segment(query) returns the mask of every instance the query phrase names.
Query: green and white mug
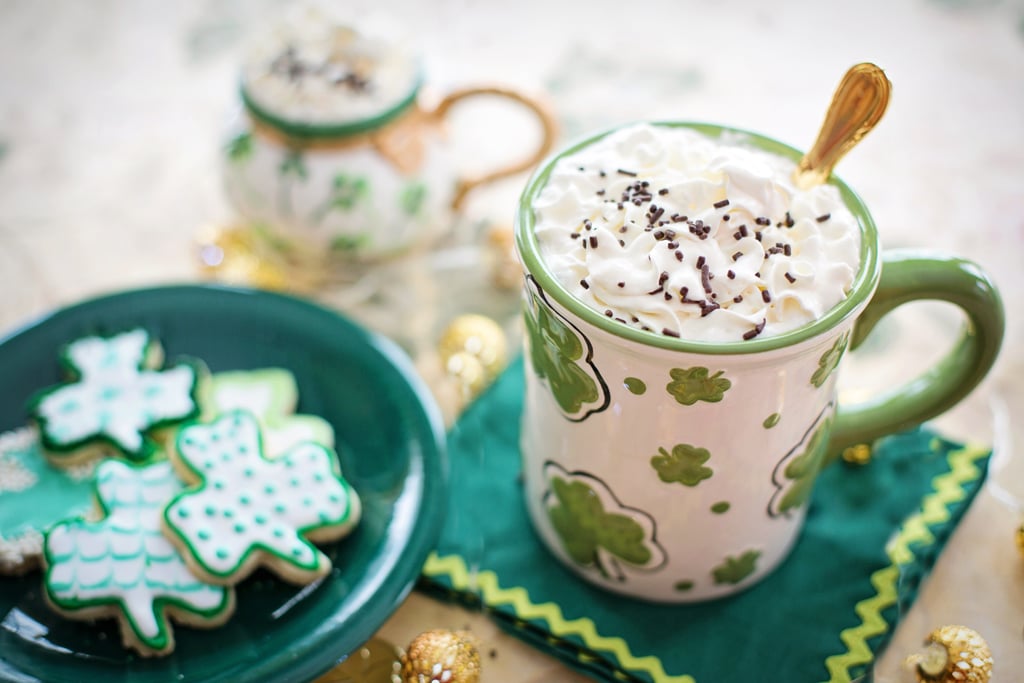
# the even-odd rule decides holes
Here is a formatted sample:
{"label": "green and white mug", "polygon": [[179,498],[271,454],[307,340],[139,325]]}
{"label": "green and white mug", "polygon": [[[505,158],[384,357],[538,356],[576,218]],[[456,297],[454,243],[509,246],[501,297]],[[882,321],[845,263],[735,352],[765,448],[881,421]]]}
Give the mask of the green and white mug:
{"label": "green and white mug", "polygon": [[[815,322],[778,336],[723,343],[689,341],[631,328],[609,319],[571,295],[545,266],[534,231],[533,201],[544,188],[555,161],[601,139],[606,133],[577,144],[546,162],[529,181],[520,201],[516,222],[516,245],[525,270],[526,386],[521,439],[527,510],[540,537],[558,559],[592,583],[618,593],[658,602],[688,602],[723,597],[754,584],[784,561],[801,528],[817,473],[844,449],[922,423],[958,403],[980,382],[995,361],[1004,330],[1003,308],[995,287],[976,265],[958,258],[907,252],[881,254],[876,227],[865,205],[843,181],[831,179],[859,224],[862,238],[858,273],[847,297]],[[961,308],[968,318],[963,334],[949,355],[919,378],[855,406],[837,403],[836,369],[846,351],[857,348],[882,316],[904,303],[926,299],[947,301]],[[768,137],[706,124],[670,123],[695,129],[712,137],[740,135],[760,149],[798,160],[802,153]]]}

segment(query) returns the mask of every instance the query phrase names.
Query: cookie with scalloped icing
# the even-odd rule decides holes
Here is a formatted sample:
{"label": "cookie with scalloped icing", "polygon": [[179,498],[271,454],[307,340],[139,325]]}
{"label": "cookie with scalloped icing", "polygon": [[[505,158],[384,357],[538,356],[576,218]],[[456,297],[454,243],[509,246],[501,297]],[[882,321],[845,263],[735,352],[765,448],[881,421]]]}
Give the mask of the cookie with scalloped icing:
{"label": "cookie with scalloped icing", "polygon": [[93,473],[95,461],[70,468],[56,468],[42,455],[35,428],[23,427],[0,434],[0,575],[20,575],[38,567],[43,549],[43,533],[55,523],[72,516],[87,516],[93,512]]}
{"label": "cookie with scalloped icing", "polygon": [[361,516],[359,495],[341,475],[335,451],[315,442],[302,442],[271,460],[263,451],[258,422],[249,412],[237,411],[221,415],[211,423],[195,423],[180,429],[172,457],[182,478],[193,485],[173,498],[164,511],[164,533],[178,546],[193,572],[206,581],[230,585],[240,581],[262,565],[288,582],[303,585],[329,573],[331,560],[313,544],[337,540],[350,532]]}
{"label": "cookie with scalloped icing", "polygon": [[296,414],[299,396],[298,387],[293,374],[284,368],[261,368],[261,369],[219,372],[211,375],[200,387],[199,398],[203,421],[211,421],[220,414],[242,409],[253,414],[259,420],[265,453],[272,458],[303,442],[311,441],[330,448],[334,446],[334,432],[330,423],[316,415]]}
{"label": "cookie with scalloped icing", "polygon": [[143,461],[157,452],[164,434],[163,430],[199,414],[196,394],[201,371],[197,363],[186,362],[162,370],[163,354],[161,346],[146,330],[139,328],[108,337],[90,336],[74,340],[62,349],[59,362],[71,380],[38,392],[29,403],[30,415],[39,428],[41,442],[52,462],[62,466],[73,465],[96,457],[101,448],[108,445],[132,461]]}
{"label": "cookie with scalloped icing", "polygon": [[224,623],[232,614],[235,602],[233,588],[205,583],[193,575],[175,546],[163,536],[161,517],[167,502],[184,488],[167,459],[142,466],[107,459],[96,468],[96,491],[103,517],[95,522],[79,518],[62,521],[46,532],[44,550],[45,577],[44,581],[46,600],[58,613],[72,619],[118,618],[123,644],[144,656],[165,655],[174,650],[174,636],[170,621],[207,629]]}

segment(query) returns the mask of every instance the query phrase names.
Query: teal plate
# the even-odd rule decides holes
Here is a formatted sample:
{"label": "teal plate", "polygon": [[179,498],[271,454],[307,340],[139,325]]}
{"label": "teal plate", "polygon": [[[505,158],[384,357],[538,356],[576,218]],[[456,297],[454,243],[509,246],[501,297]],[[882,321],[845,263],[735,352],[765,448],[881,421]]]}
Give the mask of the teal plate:
{"label": "teal plate", "polygon": [[442,425],[437,408],[406,357],[395,345],[318,306],[288,296],[224,287],[194,285],[130,291],[92,300],[59,311],[0,339],[0,431],[23,426],[27,420],[25,402],[34,391],[59,381],[58,349],[70,340],[93,333],[108,334],[142,326],[162,342],[168,361],[187,356],[202,359],[212,371],[278,366],[292,370],[300,388],[299,412],[320,415],[334,426],[343,473],[359,493],[364,507],[361,521],[350,536],[322,548],[334,564],[333,572],[318,583],[299,589],[260,572],[238,586],[236,613],[225,625],[208,631],[175,624],[176,650],[165,658],[141,658],[122,648],[115,619],[86,622],[69,621],[53,613],[44,602],[39,572],[20,578],[0,578],[0,679],[21,682],[92,681],[138,683],[153,681],[307,681],[329,669],[368,639],[405,599],[438,537],[444,510],[447,478]]}

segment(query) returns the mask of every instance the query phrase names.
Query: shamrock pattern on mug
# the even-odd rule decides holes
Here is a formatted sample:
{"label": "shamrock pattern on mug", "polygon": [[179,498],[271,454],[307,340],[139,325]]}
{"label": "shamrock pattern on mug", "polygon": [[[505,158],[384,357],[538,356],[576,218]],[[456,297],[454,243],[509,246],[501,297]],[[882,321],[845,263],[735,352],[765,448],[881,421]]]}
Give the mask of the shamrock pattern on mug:
{"label": "shamrock pattern on mug", "polygon": [[546,381],[554,399],[565,416],[572,421],[581,421],[608,408],[610,400],[608,387],[593,361],[591,343],[576,327],[562,318],[548,303],[542,291],[532,278],[528,278],[525,318],[529,344],[529,354],[534,373],[541,379]]}
{"label": "shamrock pattern on mug", "polygon": [[604,579],[620,582],[627,580],[621,563],[645,570],[656,569],[665,563],[665,553],[656,540],[656,528],[654,520],[645,512],[622,505],[604,482],[584,472],[568,472],[552,461],[545,466],[550,488],[545,497],[548,516],[567,553],[574,562],[581,566],[595,568]]}

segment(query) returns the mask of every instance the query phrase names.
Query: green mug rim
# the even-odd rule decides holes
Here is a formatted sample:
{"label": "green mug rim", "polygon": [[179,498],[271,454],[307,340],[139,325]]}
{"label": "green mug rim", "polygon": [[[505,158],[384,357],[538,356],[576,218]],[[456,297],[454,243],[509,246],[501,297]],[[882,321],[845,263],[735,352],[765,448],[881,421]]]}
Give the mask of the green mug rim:
{"label": "green mug rim", "polygon": [[541,164],[528,181],[520,198],[515,219],[515,241],[517,250],[526,272],[532,276],[546,294],[575,316],[601,330],[620,338],[647,346],[675,351],[716,355],[740,355],[771,351],[798,344],[835,328],[857,313],[874,292],[880,278],[881,268],[877,228],[864,202],[846,183],[833,174],[827,181],[839,190],[844,203],[856,219],[861,231],[861,245],[858,271],[847,296],[816,321],[779,335],[743,341],[717,342],[685,340],[633,328],[609,319],[571,294],[548,269],[541,256],[534,228],[535,220],[533,201],[545,186],[556,162],[624,128],[641,123],[659,127],[688,128],[716,139],[725,134],[743,135],[741,142],[751,144],[759,149],[798,161],[804,156],[798,149],[767,136],[740,128],[700,122],[676,121],[647,121],[621,125],[577,141],[549,157]]}
{"label": "green mug rim", "polygon": [[408,93],[391,106],[374,115],[339,123],[313,123],[299,121],[275,114],[258,104],[248,92],[244,76],[239,79],[239,91],[241,100],[245,108],[255,119],[299,140],[334,139],[358,135],[377,129],[396,119],[412,106],[417,99],[424,80],[422,69],[417,68],[412,84]]}

